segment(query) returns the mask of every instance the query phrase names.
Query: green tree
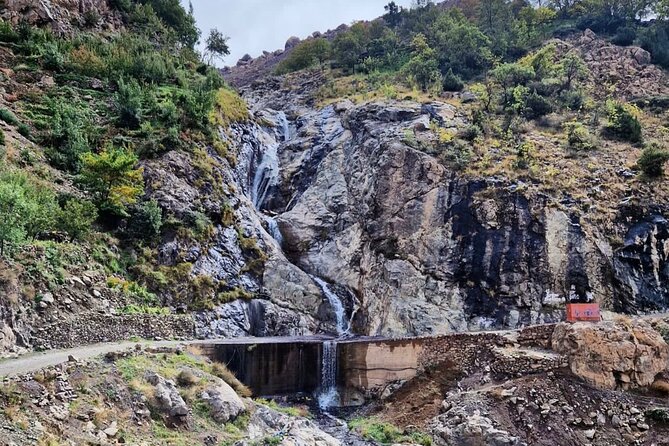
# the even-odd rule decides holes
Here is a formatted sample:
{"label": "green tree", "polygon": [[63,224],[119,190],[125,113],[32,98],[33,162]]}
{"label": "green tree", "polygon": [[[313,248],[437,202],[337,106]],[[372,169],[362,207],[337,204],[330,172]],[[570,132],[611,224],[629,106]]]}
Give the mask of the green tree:
{"label": "green tree", "polygon": [[82,168],[78,179],[82,185],[92,196],[95,202],[100,209],[120,215],[126,215],[126,207],[136,202],[137,198],[143,191],[143,168],[137,168],[138,157],[129,149],[108,147],[103,150],[98,154],[88,153],[82,157]]}
{"label": "green tree", "polygon": [[322,65],[330,56],[330,43],[324,38],[307,39],[302,42],[293,49],[286,59],[279,64],[276,70],[277,74],[283,74],[308,68],[317,64]]}
{"label": "green tree", "polygon": [[8,247],[19,245],[25,242],[26,238],[26,233],[24,225],[26,217],[28,213],[28,204],[26,199],[24,186],[25,182],[25,176],[8,173],[3,173],[0,179],[0,256],[4,256]]}
{"label": "green tree", "polygon": [[128,225],[128,231],[133,237],[141,239],[150,240],[159,235],[163,224],[162,215],[162,210],[159,205],[155,200],[150,200],[135,206],[132,212]]}
{"label": "green tree", "polygon": [[571,51],[564,55],[557,67],[557,72],[561,79],[562,83],[562,90],[567,90],[571,89],[574,82],[577,81],[581,81],[585,80],[588,74],[587,66],[580,56],[573,51]]}
{"label": "green tree", "polygon": [[89,201],[71,198],[65,204],[59,215],[58,224],[59,229],[65,232],[69,235],[71,240],[80,239],[90,232],[94,221],[96,220],[98,213],[95,205]]}
{"label": "green tree", "polygon": [[60,208],[58,205],[55,194],[52,190],[42,185],[36,185],[26,190],[27,205],[26,208],[26,216],[24,226],[27,236],[34,240],[38,236],[43,233],[53,229],[56,225],[56,220],[59,214]]}
{"label": "green tree", "polygon": [[490,72],[491,76],[497,84],[501,86],[502,90],[502,103],[505,107],[510,105],[513,101],[514,97],[514,91],[517,86],[524,86],[536,76],[533,67],[523,65],[516,63],[508,63],[500,65]]}
{"label": "green tree", "polygon": [[418,34],[412,39],[412,57],[402,69],[406,78],[416,83],[422,91],[426,91],[432,86],[439,82],[441,77],[436,56],[436,52],[430,48],[424,35]]}
{"label": "green tree", "polygon": [[336,36],[333,42],[332,54],[336,62],[347,72],[355,72],[355,65],[357,64],[364,49],[363,39],[360,34],[349,30]]}
{"label": "green tree", "polygon": [[630,104],[626,104],[610,101],[607,103],[608,123],[606,129],[612,135],[623,140],[629,141],[633,143],[640,143],[642,140],[642,127],[636,115],[641,112],[636,107]]}
{"label": "green tree", "polygon": [[649,177],[658,177],[664,175],[664,167],[667,161],[669,161],[669,152],[658,145],[654,143],[652,143],[643,151],[637,163],[638,167],[643,171],[643,173]]}
{"label": "green tree", "polygon": [[221,59],[230,54],[228,43],[229,38],[223,35],[217,28],[213,28],[210,32],[205,43],[205,54],[207,55],[210,65],[214,59]]}
{"label": "green tree", "polygon": [[52,100],[47,103],[51,116],[48,122],[48,129],[43,142],[48,146],[47,155],[52,163],[57,167],[74,172],[79,171],[81,155],[90,151],[90,130],[87,124],[90,120],[91,114],[88,108],[79,104],[69,104],[61,100]]}
{"label": "green tree", "polygon": [[386,22],[387,22],[389,26],[394,27],[400,23],[402,14],[402,7],[397,5],[393,0],[384,6],[386,13],[383,17]]}

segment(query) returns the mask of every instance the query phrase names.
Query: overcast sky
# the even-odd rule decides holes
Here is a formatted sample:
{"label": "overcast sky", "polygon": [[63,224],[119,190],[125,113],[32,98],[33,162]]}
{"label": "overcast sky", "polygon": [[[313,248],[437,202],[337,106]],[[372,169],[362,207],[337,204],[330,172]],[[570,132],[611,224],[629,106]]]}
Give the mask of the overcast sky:
{"label": "overcast sky", "polygon": [[[263,50],[273,51],[284,47],[285,42],[290,36],[306,37],[314,31],[324,31],[335,28],[343,23],[349,24],[356,20],[369,20],[384,14],[384,7],[390,0],[192,0],[197,22],[202,32],[202,41],[207,36],[210,29],[216,27],[225,35],[230,36],[229,45],[232,53],[224,61],[223,65],[234,65],[238,59],[247,53],[254,57],[260,55]],[[395,0],[398,5],[410,6],[412,0]]]}

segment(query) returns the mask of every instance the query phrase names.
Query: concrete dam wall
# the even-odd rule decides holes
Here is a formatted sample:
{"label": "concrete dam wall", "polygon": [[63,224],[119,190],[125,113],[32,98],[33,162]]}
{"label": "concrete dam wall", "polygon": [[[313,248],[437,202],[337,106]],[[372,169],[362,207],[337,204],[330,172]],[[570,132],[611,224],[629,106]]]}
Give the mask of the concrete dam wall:
{"label": "concrete dam wall", "polygon": [[[480,333],[463,333],[430,337],[394,339],[364,337],[341,340],[319,337],[289,338],[258,338],[236,339],[207,342],[200,346],[207,356],[226,365],[257,396],[293,395],[323,391],[324,373],[335,369],[335,383],[341,394],[341,404],[351,404],[361,395],[379,394],[389,383],[409,380],[426,368],[448,360],[455,372],[470,372],[487,363],[504,373],[526,368],[537,372],[558,367],[561,363],[560,358],[548,356],[539,357],[525,353],[525,348],[548,349],[554,325],[543,325],[516,331]],[[335,346],[336,354],[324,354],[324,343]],[[335,361],[325,365],[324,361]]]}

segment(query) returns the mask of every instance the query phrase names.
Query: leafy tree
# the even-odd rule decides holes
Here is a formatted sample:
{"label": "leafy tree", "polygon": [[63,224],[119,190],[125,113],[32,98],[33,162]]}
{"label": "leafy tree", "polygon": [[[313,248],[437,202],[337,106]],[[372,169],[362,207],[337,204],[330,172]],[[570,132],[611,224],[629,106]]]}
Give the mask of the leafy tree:
{"label": "leafy tree", "polygon": [[[657,21],[647,28],[640,30],[639,37],[640,45],[645,49],[651,53],[652,59],[653,62],[669,69],[669,23],[666,19],[662,21]],[[669,6],[667,6],[667,14],[669,14]],[[665,3],[669,5],[669,0]]]}
{"label": "leafy tree", "polygon": [[430,34],[434,43],[434,47],[437,51],[442,72],[452,69],[454,73],[467,77],[471,77],[489,66],[492,60],[491,45],[488,37],[465,17],[459,9],[451,9],[437,18],[435,22],[430,28]]}
{"label": "leafy tree", "polygon": [[513,93],[514,88],[518,86],[524,86],[536,76],[533,68],[516,63],[507,63],[499,66],[490,72],[490,74],[494,81],[502,87],[502,102],[504,106],[510,105],[514,96]]}
{"label": "leafy tree", "polygon": [[200,31],[197,27],[192,11],[188,12],[184,9],[179,0],[139,0],[141,4],[149,5],[164,24],[172,29],[178,42],[187,47],[192,48],[198,40],[200,35]]}
{"label": "leafy tree", "polygon": [[206,40],[205,49],[205,54],[208,56],[209,64],[215,59],[222,59],[231,53],[228,44],[229,38],[223,35],[217,28],[213,28]]}
{"label": "leafy tree", "polygon": [[58,224],[59,229],[65,232],[69,235],[71,240],[80,239],[91,231],[93,222],[97,219],[98,213],[95,205],[89,201],[71,198],[64,205],[62,210],[59,215]]}
{"label": "leafy tree", "polygon": [[36,185],[31,188],[27,189],[26,194],[27,199],[26,214],[24,225],[27,236],[34,240],[38,236],[43,233],[53,229],[56,225],[56,220],[60,211],[55,194],[52,190],[42,185]]}
{"label": "leafy tree", "polygon": [[355,72],[355,66],[358,62],[364,49],[363,36],[359,33],[350,30],[336,36],[333,42],[332,50],[332,54],[335,60],[344,70],[349,72],[351,71]]}
{"label": "leafy tree", "polygon": [[664,175],[664,167],[667,161],[669,161],[669,151],[663,149],[655,143],[652,143],[643,151],[637,163],[638,167],[643,171],[643,173],[649,177],[658,177]]}
{"label": "leafy tree", "polygon": [[79,104],[72,105],[60,100],[52,100],[47,103],[51,116],[48,122],[48,130],[42,141],[48,146],[47,155],[52,163],[57,167],[74,172],[79,171],[81,155],[90,151],[90,129],[86,126],[90,119],[90,112],[88,108]]}
{"label": "leafy tree", "polygon": [[563,124],[567,134],[567,147],[573,151],[580,152],[592,150],[596,148],[596,144],[594,139],[585,126],[581,123],[577,121],[573,121]]}
{"label": "leafy tree", "polygon": [[581,57],[572,50],[563,56],[561,61],[557,67],[557,71],[562,81],[562,90],[571,90],[573,82],[586,79],[588,72],[587,67]]}
{"label": "leafy tree", "polygon": [[26,236],[24,225],[28,205],[25,195],[25,190],[23,184],[26,178],[19,175],[4,173],[0,179],[0,256],[4,256],[8,247],[25,242]]}
{"label": "leafy tree", "polygon": [[415,82],[422,91],[425,91],[440,80],[440,74],[436,57],[436,52],[430,48],[424,35],[418,34],[412,39],[412,57],[403,68],[406,77]]}
{"label": "leafy tree", "polygon": [[128,148],[116,148],[110,147],[102,150],[99,154],[87,153],[82,158],[82,168],[78,179],[86,191],[90,192],[99,208],[120,215],[126,215],[126,207],[134,203],[143,190],[143,168],[137,168],[138,157]]}
{"label": "leafy tree", "polygon": [[394,27],[400,23],[402,14],[402,7],[397,5],[394,1],[392,1],[385,6],[384,7],[386,13],[383,17],[386,22],[387,22],[389,26]]}
{"label": "leafy tree", "polygon": [[277,68],[277,74],[283,74],[308,68],[316,64],[322,65],[330,57],[330,44],[325,38],[315,38],[306,40],[302,42],[293,49],[287,58],[282,61]]}

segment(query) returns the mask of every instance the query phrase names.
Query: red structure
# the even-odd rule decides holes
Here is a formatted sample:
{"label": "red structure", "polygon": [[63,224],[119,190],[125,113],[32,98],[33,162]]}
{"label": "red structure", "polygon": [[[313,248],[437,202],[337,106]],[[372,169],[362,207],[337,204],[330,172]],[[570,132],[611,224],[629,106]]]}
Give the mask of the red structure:
{"label": "red structure", "polygon": [[567,321],[571,322],[582,321],[600,321],[601,318],[599,304],[595,303],[568,303],[566,307]]}

